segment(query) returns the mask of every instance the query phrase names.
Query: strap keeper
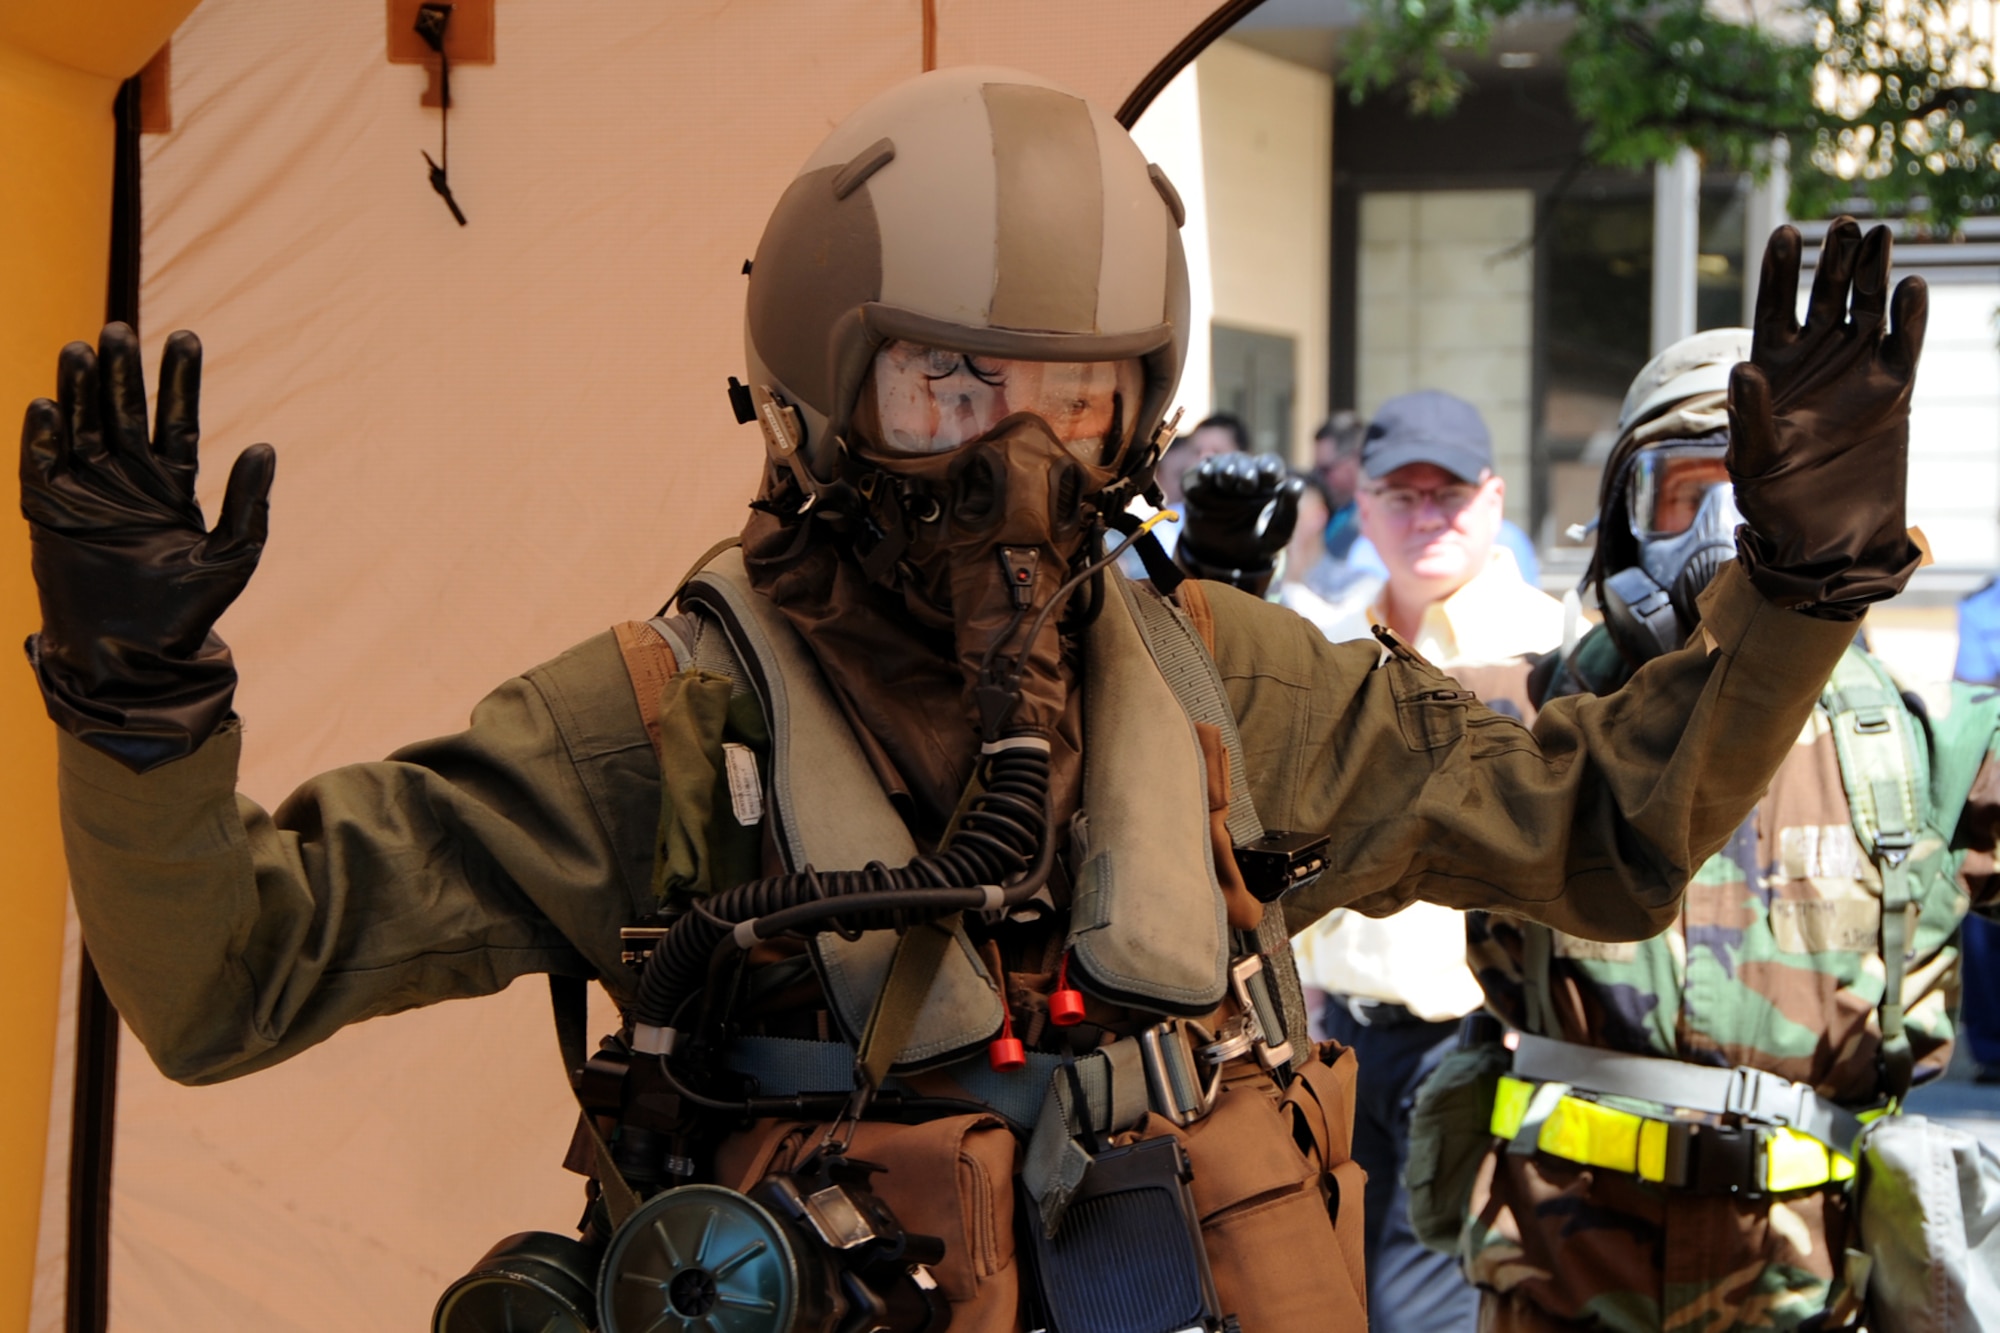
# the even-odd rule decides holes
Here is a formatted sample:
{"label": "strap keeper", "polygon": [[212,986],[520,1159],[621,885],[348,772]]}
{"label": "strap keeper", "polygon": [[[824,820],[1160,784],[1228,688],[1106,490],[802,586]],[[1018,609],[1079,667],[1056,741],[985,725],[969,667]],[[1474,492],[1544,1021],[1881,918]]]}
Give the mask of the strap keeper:
{"label": "strap keeper", "polygon": [[652,1055],[670,1055],[677,1046],[679,1034],[675,1028],[638,1024],[633,1028],[632,1047],[635,1052]]}

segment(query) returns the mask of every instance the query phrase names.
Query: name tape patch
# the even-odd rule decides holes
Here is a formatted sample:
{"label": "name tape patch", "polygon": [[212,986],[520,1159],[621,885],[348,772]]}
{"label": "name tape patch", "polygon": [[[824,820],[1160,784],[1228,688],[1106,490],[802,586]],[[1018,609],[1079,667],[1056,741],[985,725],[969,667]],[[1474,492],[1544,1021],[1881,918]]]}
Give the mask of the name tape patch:
{"label": "name tape patch", "polygon": [[723,746],[726,773],[733,815],[740,825],[747,827],[760,823],[764,814],[761,784],[755,753],[748,747],[739,743],[725,742]]}

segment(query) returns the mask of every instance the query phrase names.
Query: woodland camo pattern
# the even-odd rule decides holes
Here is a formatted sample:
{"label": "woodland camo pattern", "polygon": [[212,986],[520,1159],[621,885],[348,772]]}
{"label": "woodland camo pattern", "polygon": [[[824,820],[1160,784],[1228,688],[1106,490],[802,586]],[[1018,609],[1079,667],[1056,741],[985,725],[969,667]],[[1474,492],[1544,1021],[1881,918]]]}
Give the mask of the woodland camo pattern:
{"label": "woodland camo pattern", "polygon": [[[1692,879],[1676,925],[1651,941],[1608,945],[1552,932],[1550,996],[1560,1039],[1712,1066],[1748,1065],[1812,1085],[1820,1094],[1857,1108],[1879,1101],[1877,1013],[1885,978],[1879,943],[1881,879],[1850,821],[1827,709],[1817,709],[1752,816]],[[1483,1323],[1494,1328],[1585,1327],[1623,1333],[1710,1333],[1842,1326],[1856,1313],[1838,1278],[1849,1236],[1847,1197],[1837,1185],[1754,1201],[1676,1191],[1540,1154],[1513,1157],[1496,1150],[1481,1167],[1459,1249],[1468,1277],[1490,1293]],[[1937,1075],[1949,1061],[1958,964],[1955,931],[1966,911],[1998,902],[1991,849],[2000,809],[2000,766],[1990,754],[1996,709],[1991,690],[1958,685],[1928,709],[1934,774],[1941,755],[1979,746],[1971,793],[1938,791],[1963,818],[1925,826],[1911,857],[1915,928],[1903,991],[1918,1083]],[[1514,1027],[1528,1023],[1522,968],[1527,923],[1476,911],[1468,918],[1468,959],[1494,1010]]]}

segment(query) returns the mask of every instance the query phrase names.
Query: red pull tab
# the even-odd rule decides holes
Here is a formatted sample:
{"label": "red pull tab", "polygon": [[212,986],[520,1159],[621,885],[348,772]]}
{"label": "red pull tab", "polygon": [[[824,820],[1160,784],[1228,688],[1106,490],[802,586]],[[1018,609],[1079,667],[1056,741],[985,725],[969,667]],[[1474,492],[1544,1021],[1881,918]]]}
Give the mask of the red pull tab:
{"label": "red pull tab", "polygon": [[1027,1062],[1024,1044],[1013,1035],[1011,1007],[1007,1000],[1008,992],[1004,968],[997,946],[989,938],[981,948],[994,980],[995,988],[1002,1005],[1003,1021],[1001,1035],[990,1043],[988,1054],[990,1066],[997,1072],[1007,1073],[1025,1068]]}
{"label": "red pull tab", "polygon": [[1081,992],[1070,986],[1067,979],[1069,955],[1066,950],[1060,964],[1056,990],[1049,996],[1049,1017],[1052,1024],[1061,1027],[1073,1026],[1082,1021],[1085,1010],[1084,998]]}
{"label": "red pull tab", "polygon": [[1010,1072],[1025,1068],[1027,1063],[1024,1045],[1019,1039],[1008,1034],[994,1040],[989,1047],[989,1063],[996,1072]]}
{"label": "red pull tab", "polygon": [[1012,1034],[1011,1010],[1003,1008],[1003,1025],[1002,1034],[989,1044],[989,1063],[996,1072],[1010,1072],[1024,1068],[1027,1062],[1024,1044]]}

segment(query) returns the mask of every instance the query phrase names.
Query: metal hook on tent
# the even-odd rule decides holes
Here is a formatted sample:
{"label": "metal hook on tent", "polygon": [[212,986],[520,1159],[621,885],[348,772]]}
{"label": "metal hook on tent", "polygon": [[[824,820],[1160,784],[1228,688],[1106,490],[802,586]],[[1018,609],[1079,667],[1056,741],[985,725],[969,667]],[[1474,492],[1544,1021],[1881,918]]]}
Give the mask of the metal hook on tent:
{"label": "metal hook on tent", "polygon": [[451,101],[449,79],[450,60],[445,45],[445,35],[454,7],[451,3],[424,3],[419,6],[414,27],[419,38],[437,54],[439,61],[439,97],[441,116],[441,141],[440,160],[432,160],[427,152],[421,152],[429,168],[430,184],[443,200],[459,225],[465,226],[468,220],[455,200],[448,181],[448,120]]}

